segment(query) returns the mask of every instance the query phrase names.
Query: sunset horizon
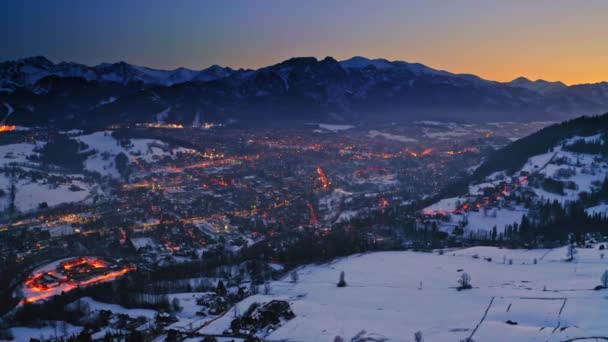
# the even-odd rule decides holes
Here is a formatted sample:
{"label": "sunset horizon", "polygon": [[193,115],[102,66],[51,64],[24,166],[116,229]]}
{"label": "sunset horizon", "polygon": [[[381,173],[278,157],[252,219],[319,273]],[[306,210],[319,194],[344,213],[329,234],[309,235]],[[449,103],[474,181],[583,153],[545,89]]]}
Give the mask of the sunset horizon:
{"label": "sunset horizon", "polygon": [[608,81],[608,46],[601,44],[606,27],[602,14],[608,12],[608,3],[600,1],[573,2],[568,0],[523,2],[485,1],[468,0],[455,2],[415,1],[373,3],[357,1],[347,3],[314,1],[306,6],[267,0],[251,3],[235,0],[218,3],[183,1],[172,6],[162,1],[99,2],[80,3],[68,0],[41,2],[27,1],[6,1],[0,4],[0,37],[8,43],[0,47],[0,54],[5,60],[40,55],[56,60],[93,64],[123,60],[133,64],[162,69],[183,67],[197,69],[216,64],[233,68],[257,68],[274,64],[295,56],[333,57],[340,60],[356,56],[421,63],[431,67],[456,73],[474,74],[486,79],[505,82],[521,77],[563,82],[567,85]]}

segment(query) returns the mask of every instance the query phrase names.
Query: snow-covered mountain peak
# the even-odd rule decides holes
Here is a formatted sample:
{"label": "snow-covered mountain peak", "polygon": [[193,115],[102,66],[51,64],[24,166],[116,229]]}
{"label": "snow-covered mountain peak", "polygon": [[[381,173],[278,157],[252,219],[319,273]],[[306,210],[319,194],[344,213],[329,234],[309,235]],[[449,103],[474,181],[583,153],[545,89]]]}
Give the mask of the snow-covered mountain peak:
{"label": "snow-covered mountain peak", "polygon": [[340,64],[345,68],[350,68],[355,69],[364,68],[369,66],[373,66],[379,69],[386,69],[394,67],[388,60],[384,59],[370,59],[360,56],[355,56],[349,59],[341,61]]}
{"label": "snow-covered mountain peak", "polygon": [[563,83],[559,81],[552,82],[540,79],[533,81],[525,77],[519,77],[505,84],[510,85],[508,86],[523,88],[537,92],[541,94],[544,94],[565,89],[567,86]]}

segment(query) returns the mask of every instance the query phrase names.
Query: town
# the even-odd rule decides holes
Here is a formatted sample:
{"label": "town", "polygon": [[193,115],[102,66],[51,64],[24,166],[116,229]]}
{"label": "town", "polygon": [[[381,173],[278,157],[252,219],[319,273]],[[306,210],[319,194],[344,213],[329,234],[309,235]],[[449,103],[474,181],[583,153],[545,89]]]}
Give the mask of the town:
{"label": "town", "polygon": [[[3,274],[11,274],[3,285],[3,311],[77,289],[114,280],[126,274],[165,273],[165,278],[184,267],[184,275],[199,275],[218,271],[219,261],[261,253],[264,267],[231,272],[247,272],[240,279],[262,284],[277,272],[272,268],[300,262],[299,255],[289,252],[283,256],[264,252],[269,246],[283,245],[295,232],[324,237],[348,227],[366,226],[365,243],[389,248],[406,241],[404,231],[422,226],[432,215],[420,215],[419,211],[447,187],[465,177],[481,163],[486,154],[547,124],[494,123],[479,125],[420,121],[409,127],[384,126],[373,130],[344,125],[310,124],[284,130],[251,130],[208,123],[186,128],[180,125],[158,125],[113,126],[104,131],[53,131],[31,128],[11,128],[0,135],[0,156],[3,160],[1,201],[4,207],[0,229],[0,257]],[[192,265],[202,265],[199,273],[192,270]],[[239,288],[232,277],[223,278]],[[72,263],[79,266],[73,269],[66,266]],[[216,289],[217,283],[204,287]]]}

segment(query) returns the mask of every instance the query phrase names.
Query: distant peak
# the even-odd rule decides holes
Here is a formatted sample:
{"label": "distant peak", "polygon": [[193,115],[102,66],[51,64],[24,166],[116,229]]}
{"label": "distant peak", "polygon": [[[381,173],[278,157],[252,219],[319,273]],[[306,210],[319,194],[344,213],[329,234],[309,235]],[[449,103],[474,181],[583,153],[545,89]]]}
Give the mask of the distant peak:
{"label": "distant peak", "polygon": [[337,60],[330,56],[326,56],[322,61],[324,62],[328,62],[337,63]]}
{"label": "distant peak", "polygon": [[352,69],[360,68],[364,68],[369,66],[373,66],[379,69],[383,69],[392,68],[394,65],[386,59],[370,59],[365,57],[359,56],[355,56],[351,58],[340,62],[341,65],[347,68],[354,68]]}
{"label": "distant peak", "polygon": [[51,65],[54,63],[44,56],[40,55],[36,56],[28,57],[17,60],[25,64],[30,64],[47,65]]}
{"label": "distant peak", "polygon": [[506,84],[514,87],[524,88],[530,90],[543,94],[544,94],[560,90],[568,87],[560,81],[547,81],[542,79],[538,79],[533,81],[525,77],[519,77],[509,82],[506,82]]}
{"label": "distant peak", "polygon": [[525,77],[521,76],[517,78],[507,83],[532,83],[532,81]]}

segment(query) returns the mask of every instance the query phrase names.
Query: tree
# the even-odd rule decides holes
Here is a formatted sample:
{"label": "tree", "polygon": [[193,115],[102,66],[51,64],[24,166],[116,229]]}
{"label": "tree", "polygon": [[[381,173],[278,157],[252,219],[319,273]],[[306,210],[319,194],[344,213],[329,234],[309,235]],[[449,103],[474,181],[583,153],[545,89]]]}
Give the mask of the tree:
{"label": "tree", "polygon": [[83,168],[83,163],[87,158],[89,153],[84,152],[88,147],[86,144],[62,135],[58,135],[45,144],[38,152],[40,153],[39,160],[44,165],[55,165],[63,167],[71,171],[81,171]]}
{"label": "tree", "polygon": [[116,168],[121,176],[126,179],[128,178],[129,174],[129,160],[125,153],[121,152],[121,153],[117,154],[115,158],[115,164]]}
{"label": "tree", "polygon": [[258,294],[258,286],[254,283],[253,279],[250,284],[249,293],[251,295]]}
{"label": "tree", "polygon": [[7,329],[0,329],[0,339],[5,340],[9,340],[9,341],[14,339],[14,336],[10,328],[5,328]]}
{"label": "tree", "polygon": [[264,281],[264,285],[263,292],[264,290],[264,295],[269,295],[271,292],[271,287],[269,282],[267,280],[265,283]]}
{"label": "tree", "polygon": [[9,217],[13,216],[17,211],[16,202],[16,196],[17,188],[16,190],[15,180],[13,180],[9,188],[9,204],[7,209],[7,213]]}
{"label": "tree", "polygon": [[292,284],[293,283],[297,283],[299,279],[299,276],[296,270],[293,270],[290,275],[291,279]]}
{"label": "tree", "polygon": [[345,274],[343,270],[340,274],[339,282],[337,283],[337,287],[345,287],[347,285],[345,281]]}
{"label": "tree", "polygon": [[601,281],[604,288],[608,288],[608,270],[605,270],[601,277]]}
{"label": "tree", "polygon": [[134,330],[130,332],[130,333],[127,337],[126,341],[129,342],[143,342],[144,340],[143,335],[140,331]]}
{"label": "tree", "polygon": [[218,284],[216,288],[216,294],[219,296],[226,296],[227,292],[227,290],[222,280],[219,280]]}
{"label": "tree", "polygon": [[471,289],[472,287],[471,282],[471,278],[469,274],[465,272],[463,272],[460,277],[458,281],[459,285],[458,290]]}
{"label": "tree", "polygon": [[418,332],[415,332],[414,336],[415,342],[424,342],[423,335],[422,337],[422,332],[420,331],[416,331]]}
{"label": "tree", "polygon": [[567,253],[567,257],[566,261],[570,261],[569,262],[573,261],[578,253],[578,252],[574,243],[575,242],[573,242],[568,245]]}
{"label": "tree", "polygon": [[182,310],[182,307],[180,306],[180,302],[178,298],[173,298],[172,302],[171,303],[172,309],[174,312],[178,312]]}

